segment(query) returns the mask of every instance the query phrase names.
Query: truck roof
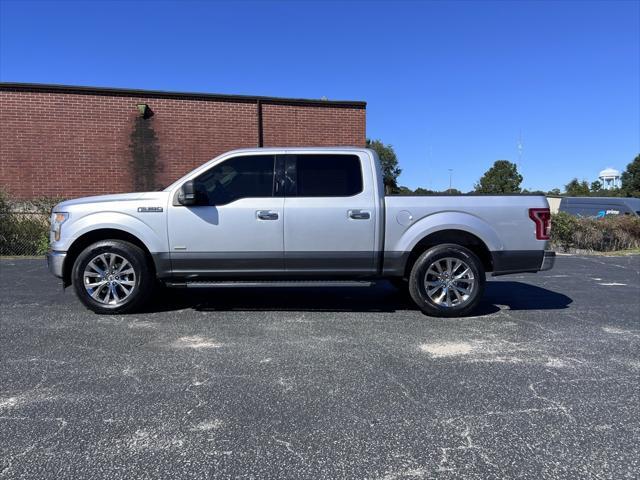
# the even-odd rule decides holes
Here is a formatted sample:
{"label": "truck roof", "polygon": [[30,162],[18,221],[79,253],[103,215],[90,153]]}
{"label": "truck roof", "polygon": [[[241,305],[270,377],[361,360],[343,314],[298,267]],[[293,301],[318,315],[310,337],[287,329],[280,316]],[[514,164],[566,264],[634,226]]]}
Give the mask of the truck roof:
{"label": "truck roof", "polygon": [[256,147],[235,149],[224,153],[274,153],[286,151],[287,152],[312,152],[325,151],[329,152],[336,151],[351,151],[356,152],[369,151],[371,150],[364,147],[348,146],[308,146],[306,147]]}

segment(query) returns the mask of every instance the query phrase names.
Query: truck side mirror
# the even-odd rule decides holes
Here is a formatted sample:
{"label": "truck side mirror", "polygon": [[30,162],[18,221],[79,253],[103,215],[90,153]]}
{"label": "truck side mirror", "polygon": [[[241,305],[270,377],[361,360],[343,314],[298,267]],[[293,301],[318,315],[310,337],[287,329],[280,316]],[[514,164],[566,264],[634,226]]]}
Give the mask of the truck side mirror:
{"label": "truck side mirror", "polygon": [[178,196],[178,202],[182,205],[186,206],[190,206],[197,205],[197,199],[196,188],[194,180],[189,180],[184,183],[180,189]]}

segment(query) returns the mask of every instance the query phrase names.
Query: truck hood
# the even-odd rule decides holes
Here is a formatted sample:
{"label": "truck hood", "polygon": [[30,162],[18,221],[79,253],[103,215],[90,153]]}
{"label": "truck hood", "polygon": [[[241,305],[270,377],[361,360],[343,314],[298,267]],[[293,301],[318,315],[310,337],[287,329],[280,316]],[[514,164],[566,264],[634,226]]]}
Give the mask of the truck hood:
{"label": "truck hood", "polygon": [[156,200],[158,201],[166,199],[168,193],[162,191],[160,192],[143,192],[115,194],[96,196],[84,197],[65,201],[58,204],[54,207],[54,211],[58,211],[63,212],[75,206],[94,204],[101,204],[113,202],[124,202],[140,200]]}

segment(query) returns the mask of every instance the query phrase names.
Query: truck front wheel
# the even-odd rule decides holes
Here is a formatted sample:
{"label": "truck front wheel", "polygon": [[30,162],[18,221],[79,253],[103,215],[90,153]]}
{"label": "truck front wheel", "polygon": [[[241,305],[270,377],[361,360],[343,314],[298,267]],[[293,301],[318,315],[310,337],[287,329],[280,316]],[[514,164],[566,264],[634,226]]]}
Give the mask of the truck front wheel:
{"label": "truck front wheel", "polygon": [[442,244],[426,251],[417,259],[411,271],[409,283],[409,290],[412,298],[419,308],[427,315],[438,317],[454,317],[467,315],[475,309],[481,298],[485,287],[485,273],[482,263],[476,255],[468,249],[456,244]]}
{"label": "truck front wheel", "polygon": [[112,314],[129,313],[141,307],[149,297],[153,289],[155,279],[144,253],[137,245],[121,240],[103,240],[90,245],[79,254],[74,263],[72,273],[72,281],[76,294],[85,306],[97,313],[104,314]]}

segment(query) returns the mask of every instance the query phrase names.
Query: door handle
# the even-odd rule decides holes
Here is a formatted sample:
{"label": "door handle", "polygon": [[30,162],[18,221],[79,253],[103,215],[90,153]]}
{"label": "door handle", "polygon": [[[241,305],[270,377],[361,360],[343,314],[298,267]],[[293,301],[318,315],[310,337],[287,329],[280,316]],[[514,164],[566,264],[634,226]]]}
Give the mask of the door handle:
{"label": "door handle", "polygon": [[279,217],[278,213],[273,211],[265,210],[260,210],[255,213],[258,220],[277,220]]}
{"label": "door handle", "polygon": [[366,211],[358,210],[349,210],[348,212],[349,218],[357,220],[361,220],[370,219],[370,212]]}

